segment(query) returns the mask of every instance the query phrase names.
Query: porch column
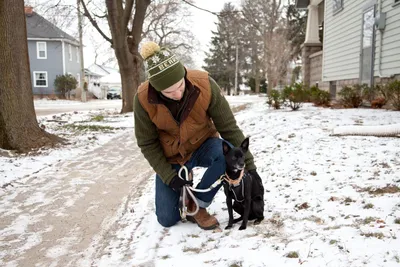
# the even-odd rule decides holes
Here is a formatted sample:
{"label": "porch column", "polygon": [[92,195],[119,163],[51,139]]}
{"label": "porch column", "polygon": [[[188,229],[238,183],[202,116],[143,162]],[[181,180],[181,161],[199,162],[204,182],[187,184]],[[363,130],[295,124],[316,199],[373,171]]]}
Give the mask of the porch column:
{"label": "porch column", "polygon": [[318,6],[323,0],[310,0],[308,7],[308,15],[305,41],[301,48],[302,50],[302,69],[303,83],[308,86],[310,86],[311,76],[311,64],[310,55],[321,50],[322,50],[322,45],[319,39],[319,25],[318,10]]}
{"label": "porch column", "polygon": [[308,13],[307,24],[305,41],[306,45],[307,43],[320,44],[319,36],[318,9],[318,5],[312,2],[311,2],[309,6],[308,7]]}

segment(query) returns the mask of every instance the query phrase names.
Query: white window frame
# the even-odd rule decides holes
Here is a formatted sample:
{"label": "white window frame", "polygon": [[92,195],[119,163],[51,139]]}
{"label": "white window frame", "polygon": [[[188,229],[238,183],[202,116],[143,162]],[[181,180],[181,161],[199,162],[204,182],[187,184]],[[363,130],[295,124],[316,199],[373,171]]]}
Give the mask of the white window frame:
{"label": "white window frame", "polygon": [[[33,77],[34,83],[34,87],[48,87],[48,72],[46,71],[33,71]],[[36,79],[36,74],[38,73],[45,73],[46,75],[46,85],[37,85],[37,83],[35,83],[39,80]]]}
{"label": "white window frame", "polygon": [[344,0],[334,0],[333,2],[332,0],[333,10],[333,15],[337,14],[338,13],[343,10],[344,6]]}
{"label": "white window frame", "polygon": [[[47,43],[45,42],[36,42],[37,54],[37,59],[47,59]],[[44,51],[43,50],[39,50],[39,48],[41,44],[44,44],[44,48],[45,56],[43,57],[40,56],[40,51]]]}
{"label": "white window frame", "polygon": [[68,47],[69,57],[69,61],[72,61],[72,47],[70,43]]}
{"label": "white window frame", "polygon": [[81,62],[80,61],[79,48],[80,47],[76,47],[76,51],[77,63]]}

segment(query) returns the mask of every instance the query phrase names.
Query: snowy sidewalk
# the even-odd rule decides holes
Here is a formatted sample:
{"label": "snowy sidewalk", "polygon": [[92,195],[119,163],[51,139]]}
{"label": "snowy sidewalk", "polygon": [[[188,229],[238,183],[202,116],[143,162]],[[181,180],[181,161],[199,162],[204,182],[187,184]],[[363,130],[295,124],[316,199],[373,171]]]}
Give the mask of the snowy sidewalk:
{"label": "snowy sidewalk", "polygon": [[136,147],[133,131],[126,131],[103,146],[69,161],[61,162],[43,170],[25,180],[14,184],[14,187],[4,191],[0,200],[2,211],[0,215],[0,266],[90,266],[93,253],[97,250],[96,246],[101,245],[110,227],[121,214],[129,212],[123,204],[128,202],[130,198],[136,197],[143,183],[151,174],[151,169]]}

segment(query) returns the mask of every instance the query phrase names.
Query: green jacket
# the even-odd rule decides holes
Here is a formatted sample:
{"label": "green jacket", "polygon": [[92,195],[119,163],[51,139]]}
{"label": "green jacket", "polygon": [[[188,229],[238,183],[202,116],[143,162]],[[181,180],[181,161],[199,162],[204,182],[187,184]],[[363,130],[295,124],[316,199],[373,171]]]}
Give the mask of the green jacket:
{"label": "green jacket", "polygon": [[[134,101],[135,136],[136,134],[137,143],[143,154],[156,173],[160,176],[164,183],[169,184],[173,177],[177,175],[177,172],[167,160],[161,147],[158,137],[158,132],[156,127],[149,117],[148,113],[143,108],[136,94]],[[245,137],[237,124],[229,105],[217,83],[210,77],[209,78],[211,89],[211,102],[207,111],[221,137],[235,146],[239,146]],[[246,155],[246,169],[251,170],[256,169],[252,155],[249,150]]]}

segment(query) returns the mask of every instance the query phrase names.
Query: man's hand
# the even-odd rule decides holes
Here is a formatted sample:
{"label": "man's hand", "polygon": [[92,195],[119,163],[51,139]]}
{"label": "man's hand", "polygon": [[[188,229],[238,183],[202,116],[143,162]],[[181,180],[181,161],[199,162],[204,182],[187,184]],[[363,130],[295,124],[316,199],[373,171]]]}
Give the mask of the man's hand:
{"label": "man's hand", "polygon": [[188,185],[192,186],[193,185],[193,181],[190,181],[184,180],[177,176],[175,176],[171,181],[169,184],[169,187],[173,189],[174,191],[178,192],[183,186]]}

